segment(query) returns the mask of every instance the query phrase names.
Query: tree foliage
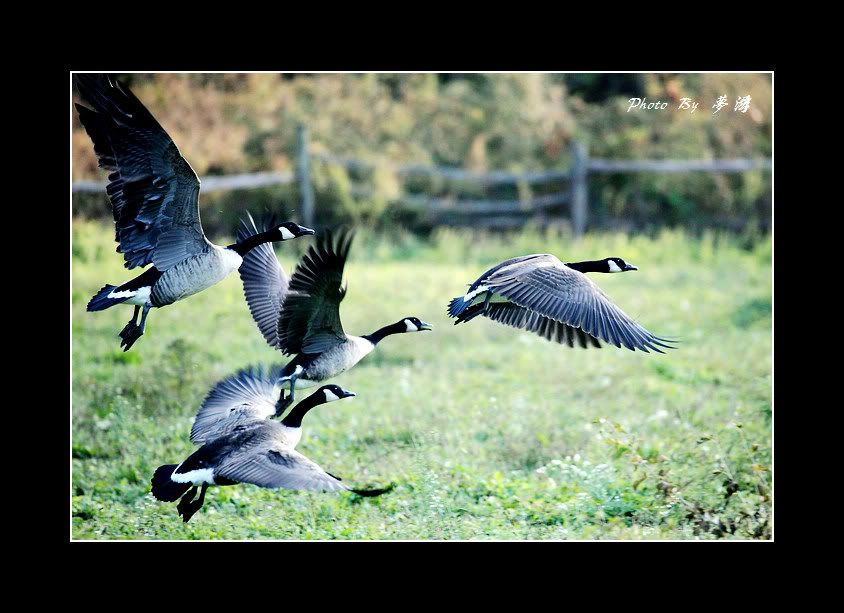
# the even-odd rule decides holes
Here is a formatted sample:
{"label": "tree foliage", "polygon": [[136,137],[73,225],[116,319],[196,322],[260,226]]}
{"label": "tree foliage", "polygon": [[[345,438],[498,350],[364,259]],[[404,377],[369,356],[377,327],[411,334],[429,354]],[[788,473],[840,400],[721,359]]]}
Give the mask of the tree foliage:
{"label": "tree foliage", "polygon": [[[370,176],[358,177],[328,165],[313,164],[317,206],[324,221],[392,222],[397,218],[388,203],[402,188],[396,178],[384,175],[389,162],[455,166],[478,171],[564,169],[570,165],[570,146],[575,139],[587,144],[590,156],[611,159],[676,159],[767,158],[771,156],[771,76],[766,74],[516,74],[133,74],[120,76],[150,108],[200,175],[294,169],[296,156],[296,125],[308,126],[312,149],[367,160],[380,165]],[[631,173],[589,176],[590,221],[596,226],[657,225],[768,227],[770,220],[770,173],[762,171],[728,175],[697,172],[673,174]],[[91,144],[74,114],[73,151],[74,180],[101,178]],[[260,198],[251,192],[203,198],[211,224],[231,205]],[[101,199],[80,198],[74,203],[77,214],[108,214]],[[665,110],[628,110],[630,97],[668,103]],[[424,184],[415,188],[445,196],[464,186]],[[747,114],[732,110],[736,98],[747,94],[753,98]],[[677,109],[685,96],[699,103],[696,113]],[[715,114],[711,106],[720,95],[726,95],[730,105]],[[291,206],[298,200],[294,190],[275,190]],[[362,196],[357,184],[376,188],[373,196]],[[519,197],[486,191],[481,196]]]}

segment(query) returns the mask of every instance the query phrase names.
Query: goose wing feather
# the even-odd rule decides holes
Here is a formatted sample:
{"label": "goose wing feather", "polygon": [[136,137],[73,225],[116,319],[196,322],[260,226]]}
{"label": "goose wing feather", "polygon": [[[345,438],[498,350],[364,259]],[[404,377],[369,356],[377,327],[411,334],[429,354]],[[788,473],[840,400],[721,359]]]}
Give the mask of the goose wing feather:
{"label": "goose wing feather", "polygon": [[346,288],[342,286],[343,271],[353,237],[351,232],[341,230],[337,234],[329,231],[322,235],[309,249],[300,261],[291,277],[287,294],[281,308],[278,324],[279,348],[286,354],[292,355],[297,353],[316,354],[347,340],[339,314],[339,307],[346,293]]}
{"label": "goose wing feather", "polygon": [[[490,304],[486,313],[479,313],[492,320],[519,329],[533,332],[549,341],[574,347],[575,341],[583,348],[590,346],[601,348],[599,340],[580,329],[543,316],[533,311],[510,302],[496,302]],[[481,312],[484,305],[478,304],[470,307],[466,312],[466,317],[471,318],[475,312]]]}
{"label": "goose wing feather", "polygon": [[[283,270],[276,256],[271,243],[263,243],[247,252],[239,269],[239,274],[243,284],[244,294],[251,314],[266,342],[273,348],[279,348],[278,323],[280,308],[288,289],[289,279]],[[251,215],[247,213],[247,218],[242,220],[237,236],[239,242],[260,232]],[[264,218],[260,233],[276,225],[272,219]]]}
{"label": "goose wing feather", "polygon": [[574,347],[575,341],[583,348],[590,346],[601,348],[601,344],[595,337],[586,333],[582,330],[546,317],[510,302],[490,303],[489,310],[483,315],[492,320],[519,329],[533,332],[549,341]]}
{"label": "goose wing feather", "polygon": [[210,246],[202,229],[198,205],[200,181],[171,138],[128,87],[104,75],[80,74],[77,78],[78,89],[83,98],[93,109],[77,104],[80,121],[93,142],[100,166],[111,172],[106,190],[111,203],[116,229],[117,251],[124,254],[125,266],[130,269],[152,263],[162,272],[188,257],[207,251]]}
{"label": "goose wing feather", "polygon": [[207,395],[194,420],[190,436],[191,443],[201,444],[240,425],[255,421],[262,421],[275,414],[276,404],[281,391],[274,387],[282,369],[282,365],[276,365],[265,371],[263,367],[248,367],[217,383]]}
{"label": "goose wing feather", "polygon": [[275,444],[271,439],[250,448],[232,454],[225,459],[215,471],[215,474],[238,482],[249,483],[267,488],[283,488],[297,490],[328,491],[349,490],[350,488],[338,479],[330,475],[318,465],[297,451]]}

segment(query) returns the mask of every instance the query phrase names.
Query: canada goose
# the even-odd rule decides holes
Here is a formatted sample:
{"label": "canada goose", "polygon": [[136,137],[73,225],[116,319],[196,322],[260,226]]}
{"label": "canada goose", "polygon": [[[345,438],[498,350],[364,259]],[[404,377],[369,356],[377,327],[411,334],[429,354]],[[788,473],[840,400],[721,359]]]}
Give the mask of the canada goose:
{"label": "canada goose", "polygon": [[[303,416],[315,406],[354,396],[354,393],[332,384],[322,387],[296,405],[281,422],[261,418],[245,419],[210,439],[180,464],[163,465],[156,469],[151,481],[153,495],[158,501],[173,502],[181,498],[177,508],[185,523],[203,506],[206,491],[209,485],[232,485],[238,483],[249,483],[267,488],[284,488],[298,490],[332,491],[345,490],[364,496],[377,496],[393,488],[363,490],[351,488],[294,449],[301,438],[301,425]],[[251,400],[248,393],[241,398],[247,403]],[[201,487],[199,498],[195,501],[197,487]]]}
{"label": "canada goose", "polygon": [[[93,143],[100,166],[112,171],[106,190],[111,201],[116,228],[117,251],[124,254],[125,264],[128,269],[154,264],[139,276],[119,286],[106,285],[88,302],[87,311],[100,311],[122,303],[134,305],[134,316],[119,334],[125,352],[144,332],[149,308],[168,305],[216,284],[241,265],[244,255],[261,244],[315,234],[313,230],[289,221],[264,231],[245,234],[236,243],[222,247],[209,242],[203,233],[198,205],[200,181],[167,133],[126,85],[98,75],[80,74],[77,81],[80,94],[93,106],[93,110],[79,104],[75,105],[82,123]],[[142,308],[140,326],[136,321]]]}
{"label": "canada goose", "polygon": [[510,326],[534,332],[549,340],[574,346],[575,339],[584,349],[589,345],[600,347],[599,339],[617,346],[646,352],[650,349],[664,354],[657,346],[671,349],[675,348],[668,344],[676,341],[654,335],[627,316],[597,285],[583,274],[589,272],[616,273],[639,269],[618,257],[564,264],[552,254],[534,254],[510,259],[488,270],[475,281],[463,297],[456,297],[449,303],[448,315],[457,318],[456,323],[467,322],[480,315]]}
{"label": "canada goose", "polygon": [[328,231],[317,240],[300,260],[290,280],[288,291],[281,308],[277,330],[277,348],[287,355],[298,354],[282,369],[278,383],[280,388],[288,387],[290,391],[288,398],[279,397],[276,415],[280,415],[293,400],[296,386],[307,389],[350,369],[374,349],[381,340],[389,335],[430,330],[432,326],[416,317],[407,317],[364,336],[346,335],[340,319],[339,306],[346,293],[346,288],[341,285],[344,268],[353,237],[348,231],[340,231],[335,242],[333,233]]}

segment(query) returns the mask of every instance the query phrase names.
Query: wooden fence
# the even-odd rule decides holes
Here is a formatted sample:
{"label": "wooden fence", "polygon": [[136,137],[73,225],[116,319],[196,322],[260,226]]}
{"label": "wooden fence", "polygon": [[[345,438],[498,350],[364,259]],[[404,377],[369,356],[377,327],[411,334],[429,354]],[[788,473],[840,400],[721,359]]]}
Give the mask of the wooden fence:
{"label": "wooden fence", "polygon": [[[586,146],[576,141],[572,147],[572,163],[568,170],[533,171],[518,173],[503,171],[477,172],[457,168],[408,164],[388,164],[383,166],[404,181],[417,176],[473,184],[483,189],[508,185],[514,186],[520,195],[518,199],[467,198],[458,196],[440,197],[409,193],[405,190],[390,204],[417,212],[433,223],[455,223],[455,219],[467,220],[471,225],[492,228],[518,227],[531,219],[543,220],[548,209],[566,204],[575,236],[583,235],[588,222],[588,175],[598,173],[641,172],[674,173],[695,171],[729,173],[772,169],[772,162],[766,159],[698,160],[611,160],[590,158]],[[368,173],[376,167],[376,163],[310,150],[306,128],[299,126],[297,136],[296,172],[267,172],[222,176],[209,176],[201,179],[201,190],[205,193],[297,183],[301,200],[302,224],[313,227],[315,219],[315,204],[311,173],[311,163],[335,164],[355,173]],[[72,192],[105,192],[106,182],[73,182]],[[373,189],[357,185],[351,191],[355,197],[373,197]],[[550,193],[537,196],[531,195],[535,187],[563,184]]]}

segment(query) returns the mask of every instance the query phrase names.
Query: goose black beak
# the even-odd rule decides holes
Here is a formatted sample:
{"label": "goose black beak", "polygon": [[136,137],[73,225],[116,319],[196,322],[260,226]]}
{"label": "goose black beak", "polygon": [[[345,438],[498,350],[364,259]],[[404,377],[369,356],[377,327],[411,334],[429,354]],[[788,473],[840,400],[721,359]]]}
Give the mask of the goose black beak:
{"label": "goose black beak", "polygon": [[316,231],[313,229],[301,226],[299,226],[299,228],[300,236],[311,235],[316,235]]}
{"label": "goose black beak", "polygon": [[427,330],[427,331],[431,331],[432,329],[432,325],[425,322],[420,322],[420,331]]}
{"label": "goose black beak", "polygon": [[634,270],[638,270],[638,267],[634,265],[630,264],[626,264],[623,270],[626,271]]}

